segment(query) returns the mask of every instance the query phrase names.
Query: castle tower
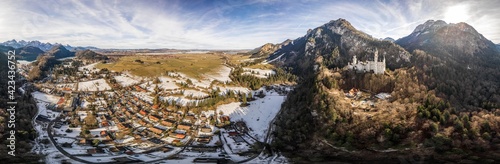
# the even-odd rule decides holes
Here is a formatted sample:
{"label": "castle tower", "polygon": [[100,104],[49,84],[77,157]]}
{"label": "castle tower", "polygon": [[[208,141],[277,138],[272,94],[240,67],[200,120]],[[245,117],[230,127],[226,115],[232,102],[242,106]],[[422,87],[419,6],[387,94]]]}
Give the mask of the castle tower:
{"label": "castle tower", "polygon": [[357,64],[357,59],[356,55],[354,55],[352,64],[355,65]]}
{"label": "castle tower", "polygon": [[379,50],[375,49],[374,56],[374,62],[378,62],[378,51]]}

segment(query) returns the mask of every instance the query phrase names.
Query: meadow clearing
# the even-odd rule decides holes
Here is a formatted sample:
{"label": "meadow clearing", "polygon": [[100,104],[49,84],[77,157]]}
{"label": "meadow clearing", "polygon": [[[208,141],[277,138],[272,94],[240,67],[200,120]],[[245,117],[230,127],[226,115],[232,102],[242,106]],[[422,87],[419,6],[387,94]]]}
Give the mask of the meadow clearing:
{"label": "meadow clearing", "polygon": [[119,58],[116,62],[110,63],[99,63],[96,67],[100,69],[106,68],[109,70],[120,72],[125,71],[129,71],[132,75],[151,77],[156,77],[162,75],[166,75],[166,71],[174,72],[178,72],[186,75],[193,78],[201,79],[206,74],[212,74],[216,73],[222,67],[224,62],[224,58],[220,55],[212,54],[170,54],[172,55],[152,56],[141,56],[137,55],[131,56],[126,56]]}

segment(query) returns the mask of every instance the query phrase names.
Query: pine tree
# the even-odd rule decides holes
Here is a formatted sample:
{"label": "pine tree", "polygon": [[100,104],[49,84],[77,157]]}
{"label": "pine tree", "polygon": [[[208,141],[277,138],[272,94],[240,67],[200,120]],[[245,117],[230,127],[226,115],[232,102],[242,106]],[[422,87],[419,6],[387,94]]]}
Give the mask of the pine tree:
{"label": "pine tree", "polygon": [[246,106],[247,104],[247,95],[246,94],[242,94],[242,106]]}

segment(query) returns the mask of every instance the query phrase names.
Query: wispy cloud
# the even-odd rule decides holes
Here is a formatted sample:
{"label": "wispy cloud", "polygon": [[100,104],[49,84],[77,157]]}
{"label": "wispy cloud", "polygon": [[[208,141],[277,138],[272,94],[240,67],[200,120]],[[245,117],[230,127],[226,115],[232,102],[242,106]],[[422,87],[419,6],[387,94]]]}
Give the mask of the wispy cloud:
{"label": "wispy cloud", "polygon": [[183,1],[76,1],[53,0],[45,1],[22,1],[0,1],[1,8],[0,13],[0,40],[18,39],[65,43],[76,45],[90,45],[106,48],[189,48],[230,49],[253,48],[268,42],[278,43],[288,38],[292,39],[302,36],[310,28],[314,28],[334,19],[344,18],[349,21],[358,29],[379,38],[390,37],[399,38],[409,34],[418,25],[429,19],[445,19],[447,8],[460,5],[467,9],[469,17],[464,20],[494,42],[500,42],[500,14],[496,11],[499,1],[435,1],[427,0],[405,1],[337,1],[333,2],[301,0],[292,2],[276,0],[234,1],[230,0],[216,1],[198,1],[187,3]]}

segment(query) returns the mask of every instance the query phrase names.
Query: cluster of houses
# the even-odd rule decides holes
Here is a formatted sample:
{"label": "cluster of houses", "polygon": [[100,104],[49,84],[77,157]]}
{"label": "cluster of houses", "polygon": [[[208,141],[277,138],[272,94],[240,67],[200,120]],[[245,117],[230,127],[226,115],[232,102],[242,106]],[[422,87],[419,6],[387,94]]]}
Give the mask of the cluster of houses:
{"label": "cluster of houses", "polygon": [[[61,98],[55,104],[51,104],[50,110],[62,111],[63,113],[72,112],[76,114],[67,116],[65,124],[72,124],[76,118],[81,125],[85,124],[85,119],[90,114],[95,115],[97,126],[87,129],[93,132],[89,135],[79,135],[74,143],[84,146],[89,146],[93,148],[87,148],[87,154],[95,155],[104,154],[134,154],[134,149],[130,146],[145,143],[151,147],[161,147],[161,145],[170,144],[176,146],[190,145],[195,146],[200,149],[210,148],[211,149],[216,145],[214,141],[220,139],[213,135],[219,133],[214,126],[227,124],[231,121],[229,116],[225,115],[220,116],[214,111],[208,111],[197,113],[181,111],[176,108],[169,108],[149,102],[139,97],[135,92],[149,92],[147,90],[138,85],[123,87],[116,83],[111,85],[114,90],[108,91],[86,92],[82,91],[78,91],[70,86],[58,86],[58,84],[41,83],[36,87],[49,94],[60,93]],[[73,145],[69,143],[59,143],[64,147],[69,148]],[[243,139],[232,133],[235,139],[243,143]],[[55,128],[60,128],[65,123],[57,123]],[[77,72],[86,74],[93,73],[88,70],[83,70],[86,72]],[[40,117],[40,119],[49,120],[48,118]],[[74,125],[72,128],[84,126]]]}
{"label": "cluster of houses", "polygon": [[[112,126],[116,126],[117,130],[103,130],[100,135],[95,137],[100,139],[102,143],[107,143],[111,142],[117,145],[124,145],[148,141],[154,144],[170,144],[178,146],[187,144],[191,140],[197,142],[197,144],[208,144],[214,137],[214,127],[217,122],[230,122],[230,117],[224,115],[217,117],[213,111],[211,115],[207,112],[197,114],[188,112],[179,111],[159,106],[143,100],[125,89],[123,90],[116,90],[110,94],[107,92],[100,92],[95,95],[99,96],[93,101],[102,101],[105,93],[108,100],[113,99],[112,104],[102,104],[96,107],[97,111],[98,128],[108,128]],[[89,139],[80,143],[89,145]],[[121,137],[117,137],[118,133],[122,133]],[[87,96],[87,100],[93,98]]]}

